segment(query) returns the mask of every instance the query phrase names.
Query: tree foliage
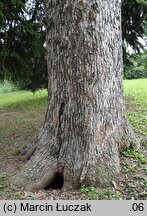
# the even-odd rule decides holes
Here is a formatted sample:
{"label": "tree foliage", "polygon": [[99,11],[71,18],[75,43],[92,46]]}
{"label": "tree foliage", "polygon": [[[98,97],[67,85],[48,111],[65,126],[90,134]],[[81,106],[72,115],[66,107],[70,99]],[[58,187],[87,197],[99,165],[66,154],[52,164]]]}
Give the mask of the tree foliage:
{"label": "tree foliage", "polygon": [[[139,40],[139,38],[145,38],[147,35],[147,1],[145,0],[123,0],[122,5],[122,26],[123,46],[124,67],[124,78],[128,79],[141,78],[147,77],[147,73],[145,63],[146,56],[146,52],[142,53],[144,54],[139,53],[145,49]],[[129,46],[134,50],[133,54],[129,54],[127,47]]]}
{"label": "tree foliage", "polygon": [[130,64],[126,65],[125,67],[124,74],[124,78],[127,79],[132,79],[143,78],[147,78],[147,51],[144,52],[137,55],[132,56],[129,58]]}
{"label": "tree foliage", "polygon": [[145,33],[145,29],[147,28],[146,24],[147,20],[147,1],[139,0],[141,1],[135,0],[123,0],[122,7],[122,24],[123,42],[124,47],[126,50],[126,45],[130,45],[135,51],[139,52],[142,47],[142,46],[138,40],[138,37],[143,37]]}
{"label": "tree foliage", "polygon": [[[25,0],[1,0],[0,3],[0,80],[9,79],[16,83],[19,83],[22,88],[30,89],[34,91],[39,88],[47,86],[47,73],[45,55],[45,49],[44,45],[45,41],[45,30],[43,21],[44,17],[44,0],[33,0],[29,1]],[[143,37],[147,31],[146,20],[147,22],[147,4],[146,0],[123,0],[122,5],[122,19],[123,41],[124,59],[125,65],[129,59],[127,49],[128,44],[138,53],[142,47],[141,43],[138,41],[138,37]]]}
{"label": "tree foliage", "polygon": [[10,79],[14,82],[18,82],[22,88],[32,89],[33,91],[37,89],[46,85],[47,76],[46,73],[45,48],[44,47],[45,35],[45,31],[42,24],[39,20],[43,17],[42,9],[38,12],[41,1],[32,1],[31,5],[27,4],[25,0],[5,0],[0,2],[0,60],[1,64],[0,73],[0,80]]}

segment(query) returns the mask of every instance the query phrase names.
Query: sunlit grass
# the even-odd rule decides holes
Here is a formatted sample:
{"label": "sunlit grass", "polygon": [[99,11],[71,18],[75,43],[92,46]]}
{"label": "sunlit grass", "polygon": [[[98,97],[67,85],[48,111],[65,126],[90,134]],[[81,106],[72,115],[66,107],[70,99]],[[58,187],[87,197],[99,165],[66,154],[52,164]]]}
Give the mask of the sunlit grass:
{"label": "sunlit grass", "polygon": [[126,97],[130,98],[131,102],[132,102],[137,105],[141,105],[142,106],[147,107],[147,79],[137,79],[133,80],[124,80],[124,92]]}
{"label": "sunlit grass", "polygon": [[127,112],[128,118],[132,125],[139,134],[142,135],[147,136],[147,79],[139,79],[135,80],[125,80],[124,83],[124,88],[125,98],[128,105],[129,103],[129,107],[127,107]]}
{"label": "sunlit grass", "polygon": [[18,91],[9,93],[1,94],[0,95],[0,111],[14,111],[24,109],[34,109],[38,107],[39,108],[43,106],[46,106],[47,102],[47,90],[41,90],[34,93],[33,93],[29,91]]}

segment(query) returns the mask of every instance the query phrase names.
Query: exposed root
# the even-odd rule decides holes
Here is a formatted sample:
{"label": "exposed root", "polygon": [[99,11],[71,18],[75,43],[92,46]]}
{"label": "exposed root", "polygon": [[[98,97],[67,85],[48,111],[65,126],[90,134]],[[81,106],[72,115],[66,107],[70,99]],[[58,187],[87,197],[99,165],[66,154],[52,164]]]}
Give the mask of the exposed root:
{"label": "exposed root", "polygon": [[31,158],[25,165],[18,174],[14,176],[12,180],[15,185],[19,187],[23,187],[28,189],[29,190],[40,189],[44,188],[52,182],[56,173],[58,172],[58,167],[57,160],[49,155],[47,151],[43,151],[43,148],[42,151],[36,151]]}
{"label": "exposed root", "polygon": [[129,122],[127,120],[126,135],[126,139],[129,144],[129,147],[132,148],[136,149],[140,149],[140,140],[134,131],[134,130]]}
{"label": "exposed root", "polygon": [[21,151],[21,155],[23,155],[23,157],[25,160],[29,160],[34,153],[36,149],[38,142],[38,135],[34,137],[33,140],[23,147]]}

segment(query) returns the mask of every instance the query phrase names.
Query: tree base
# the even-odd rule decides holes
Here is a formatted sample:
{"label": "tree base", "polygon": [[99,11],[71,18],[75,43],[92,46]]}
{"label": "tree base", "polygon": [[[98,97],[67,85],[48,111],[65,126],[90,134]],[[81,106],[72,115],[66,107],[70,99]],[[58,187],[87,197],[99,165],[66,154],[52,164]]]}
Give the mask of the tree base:
{"label": "tree base", "polygon": [[[26,158],[29,160],[19,173],[13,177],[13,182],[16,186],[25,188],[29,190],[43,189],[48,188],[55,184],[55,186],[58,188],[60,184],[64,188],[77,188],[84,184],[85,185],[90,185],[102,187],[107,187],[112,185],[112,181],[118,181],[120,176],[120,168],[119,153],[120,149],[125,148],[140,148],[139,140],[133,131],[129,123],[126,131],[125,129],[125,139],[123,135],[122,140],[120,147],[114,134],[100,146],[91,146],[82,152],[81,153],[79,149],[75,150],[79,153],[77,155],[66,147],[66,150],[62,145],[59,150],[57,140],[53,139],[49,139],[46,133],[42,127],[42,133],[39,133],[41,137],[37,136],[32,142],[32,147],[30,143],[23,149],[23,153],[26,152]],[[26,151],[28,148],[28,152]]]}

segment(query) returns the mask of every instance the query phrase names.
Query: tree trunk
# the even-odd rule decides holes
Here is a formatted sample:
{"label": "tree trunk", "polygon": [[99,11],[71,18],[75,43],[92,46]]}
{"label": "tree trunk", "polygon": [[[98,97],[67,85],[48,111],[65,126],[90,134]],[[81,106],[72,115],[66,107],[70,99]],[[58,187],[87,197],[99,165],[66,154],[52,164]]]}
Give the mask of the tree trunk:
{"label": "tree trunk", "polygon": [[98,186],[109,186],[113,180],[117,180],[120,175],[119,153],[122,148],[133,146],[139,148],[139,141],[128,122],[126,118],[123,96],[122,71],[123,66],[122,59],[121,10],[121,0],[73,0],[46,0],[47,32],[46,36],[47,52],[48,76],[48,107],[44,124],[36,138],[33,141],[34,146],[28,153],[30,159],[18,174],[13,178],[15,185],[26,187],[31,190],[44,188],[52,182],[57,174],[61,176],[64,180],[64,187],[77,187],[83,184],[92,184]]}

